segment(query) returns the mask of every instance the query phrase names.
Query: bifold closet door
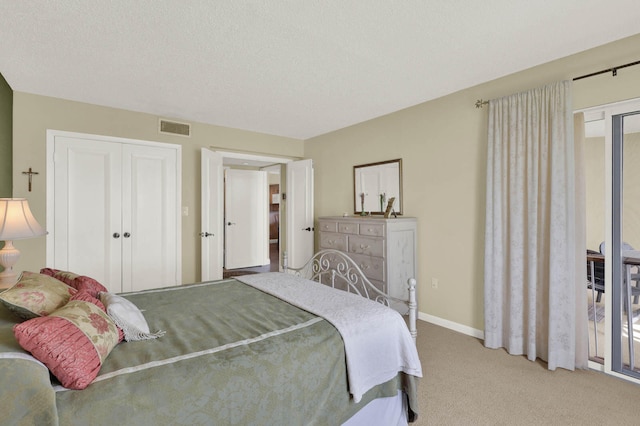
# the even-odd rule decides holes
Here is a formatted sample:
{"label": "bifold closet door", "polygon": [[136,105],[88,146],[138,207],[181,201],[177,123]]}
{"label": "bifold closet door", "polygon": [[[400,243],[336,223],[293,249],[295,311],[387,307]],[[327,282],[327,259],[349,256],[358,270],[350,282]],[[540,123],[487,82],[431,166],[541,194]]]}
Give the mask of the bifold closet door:
{"label": "bifold closet door", "polygon": [[122,247],[120,234],[122,227],[122,177],[121,144],[117,144],[80,138],[56,137],[54,156],[55,166],[54,201],[54,251],[53,268],[67,270],[95,278],[113,292],[122,292]]}
{"label": "bifold closet door", "polygon": [[180,279],[177,275],[177,261],[179,243],[176,225],[179,208],[176,195],[178,190],[176,175],[177,160],[175,150],[148,146],[130,145],[123,145],[122,166],[122,277],[122,291],[137,291],[152,288],[180,285]]}
{"label": "bifold closet door", "polygon": [[178,227],[179,221],[178,177],[177,150],[169,148],[57,136],[55,140],[54,225],[54,239],[53,268],[68,270],[95,278],[113,292],[126,292],[180,284],[179,252],[180,246]]}

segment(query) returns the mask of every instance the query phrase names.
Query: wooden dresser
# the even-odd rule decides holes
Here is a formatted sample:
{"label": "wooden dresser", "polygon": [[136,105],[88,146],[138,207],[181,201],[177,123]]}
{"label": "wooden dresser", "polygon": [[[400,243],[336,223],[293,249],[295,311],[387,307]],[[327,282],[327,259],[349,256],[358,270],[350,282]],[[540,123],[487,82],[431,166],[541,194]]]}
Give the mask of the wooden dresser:
{"label": "wooden dresser", "polygon": [[[319,249],[334,249],[345,252],[355,261],[372,283],[382,291],[394,297],[406,300],[408,296],[407,283],[408,278],[416,278],[417,271],[416,267],[417,219],[409,217],[387,218],[372,216],[361,217],[357,216],[341,217],[319,217]],[[404,314],[407,307],[391,306]]]}

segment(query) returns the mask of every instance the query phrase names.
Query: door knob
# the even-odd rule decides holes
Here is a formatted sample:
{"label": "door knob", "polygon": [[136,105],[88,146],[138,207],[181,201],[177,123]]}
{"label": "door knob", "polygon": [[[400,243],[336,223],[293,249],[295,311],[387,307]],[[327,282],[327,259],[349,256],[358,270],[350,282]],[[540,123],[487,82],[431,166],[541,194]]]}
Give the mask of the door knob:
{"label": "door knob", "polygon": [[233,222],[228,222],[227,225],[229,226],[237,224]]}
{"label": "door knob", "polygon": [[128,232],[126,232],[123,234],[124,238],[128,238],[132,235]]}
{"label": "door knob", "polygon": [[120,237],[120,234],[116,232],[116,233],[113,234],[113,238],[117,238],[116,239]]}
{"label": "door knob", "polygon": [[303,228],[302,230],[306,231],[310,231],[309,232],[313,230],[315,228],[308,227],[307,228]]}
{"label": "door knob", "polygon": [[204,232],[200,232],[200,234],[198,234],[202,237],[206,237],[213,236],[215,235],[212,233]]}

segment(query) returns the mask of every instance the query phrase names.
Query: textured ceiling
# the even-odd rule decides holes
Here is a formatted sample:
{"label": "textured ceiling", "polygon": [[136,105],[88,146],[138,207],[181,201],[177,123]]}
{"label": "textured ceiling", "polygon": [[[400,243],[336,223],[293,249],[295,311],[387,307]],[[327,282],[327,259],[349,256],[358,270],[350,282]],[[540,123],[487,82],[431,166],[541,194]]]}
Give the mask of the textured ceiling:
{"label": "textured ceiling", "polygon": [[361,122],[527,68],[638,33],[640,18],[639,0],[402,0],[325,0],[219,1],[101,0],[0,0],[0,72],[14,90],[132,110],[168,117],[304,139]]}

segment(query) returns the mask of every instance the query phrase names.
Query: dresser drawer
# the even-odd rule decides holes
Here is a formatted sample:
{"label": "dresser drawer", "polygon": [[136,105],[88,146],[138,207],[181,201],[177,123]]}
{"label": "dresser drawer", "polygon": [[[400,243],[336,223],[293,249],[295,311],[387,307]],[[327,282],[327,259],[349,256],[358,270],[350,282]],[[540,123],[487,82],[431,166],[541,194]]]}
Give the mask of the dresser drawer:
{"label": "dresser drawer", "polygon": [[362,235],[368,236],[383,237],[385,228],[383,224],[369,223],[362,223],[359,227],[359,234]]}
{"label": "dresser drawer", "polygon": [[343,251],[347,251],[347,236],[342,234],[325,232],[320,232],[320,249],[333,249]]}
{"label": "dresser drawer", "polygon": [[338,232],[345,234],[358,234],[358,230],[359,226],[357,223],[345,222],[339,222],[338,225]]}
{"label": "dresser drawer", "polygon": [[336,221],[332,221],[320,220],[319,223],[319,230],[322,232],[334,232],[334,233],[338,231],[338,222]]}
{"label": "dresser drawer", "polygon": [[351,254],[350,256],[363,272],[365,276],[371,280],[384,281],[384,260],[381,258],[365,256],[363,255]]}
{"label": "dresser drawer", "polygon": [[379,238],[356,236],[349,236],[349,242],[348,247],[349,253],[363,254],[369,256],[384,257],[384,240]]}

